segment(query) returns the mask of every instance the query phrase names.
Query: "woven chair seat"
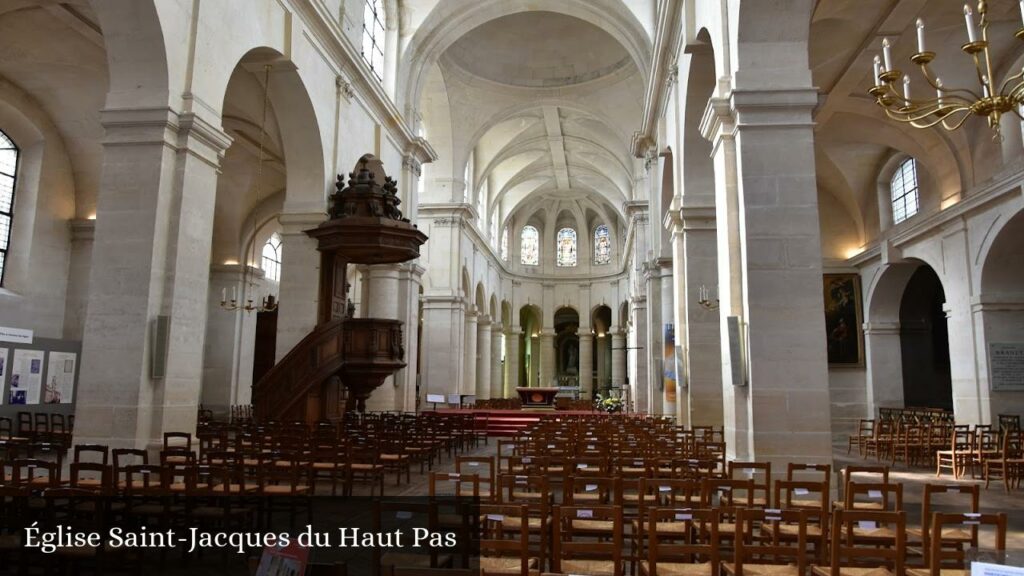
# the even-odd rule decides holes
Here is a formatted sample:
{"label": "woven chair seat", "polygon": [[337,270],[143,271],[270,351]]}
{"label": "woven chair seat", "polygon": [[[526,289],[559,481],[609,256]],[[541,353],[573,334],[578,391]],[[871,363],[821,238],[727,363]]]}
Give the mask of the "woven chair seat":
{"label": "woven chair seat", "polygon": [[[751,576],[802,576],[797,566],[793,565],[767,564],[752,564],[746,563],[742,566],[743,574]],[[736,574],[735,564],[731,563],[723,563],[722,566],[726,573],[731,574]]]}
{"label": "woven chair seat", "polygon": [[[685,563],[659,562],[656,566],[656,572],[658,576],[718,576],[711,573],[713,572],[710,563],[697,563],[691,564]],[[645,560],[640,563],[641,573],[647,575],[651,574],[649,562]]]}

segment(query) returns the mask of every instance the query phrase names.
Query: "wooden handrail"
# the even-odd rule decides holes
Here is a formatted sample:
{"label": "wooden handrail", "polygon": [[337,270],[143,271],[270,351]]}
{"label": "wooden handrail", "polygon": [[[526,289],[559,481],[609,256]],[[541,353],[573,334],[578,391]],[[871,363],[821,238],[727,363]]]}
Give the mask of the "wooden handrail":
{"label": "wooden handrail", "polygon": [[270,419],[305,419],[304,404],[309,394],[315,390],[319,394],[319,389],[326,380],[337,374],[343,364],[342,335],[343,319],[336,319],[319,325],[296,345],[291,351],[253,386],[253,401],[256,419],[262,421]]}

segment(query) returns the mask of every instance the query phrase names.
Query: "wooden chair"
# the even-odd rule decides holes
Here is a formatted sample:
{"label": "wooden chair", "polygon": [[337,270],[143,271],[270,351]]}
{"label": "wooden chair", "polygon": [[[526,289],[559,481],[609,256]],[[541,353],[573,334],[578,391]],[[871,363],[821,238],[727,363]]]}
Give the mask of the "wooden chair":
{"label": "wooden chair", "polygon": [[936,452],[936,477],[940,477],[943,469],[950,469],[953,473],[955,479],[960,479],[968,467],[972,467],[974,443],[972,431],[956,427],[953,431],[951,438],[951,447],[947,450],[940,450]]}
{"label": "wooden chair", "polygon": [[[552,523],[551,510],[553,500],[548,479],[545,475],[526,476],[520,475],[500,475],[498,480],[497,490],[500,504],[526,505],[528,514],[528,531],[531,537],[536,536],[538,541],[538,546],[535,552],[531,548],[531,553],[535,553],[543,566],[549,555],[550,527]],[[518,530],[515,518],[505,518],[504,527],[510,530]]]}
{"label": "wooden chair", "polygon": [[[182,450],[192,452],[192,434],[185,432],[165,432],[163,435],[163,451]],[[180,453],[168,452],[174,463],[181,463],[187,457]]]}
{"label": "wooden chair", "polygon": [[[734,547],[734,562],[721,564],[723,571],[730,576],[805,576],[807,564],[807,512],[802,510],[785,510],[745,509],[739,511],[737,518],[736,536]],[[786,534],[794,534],[795,537],[783,536],[781,526],[789,528]]]}
{"label": "wooden chair", "polygon": [[15,486],[23,486],[35,490],[41,490],[59,487],[60,483],[59,469],[57,463],[45,460],[30,458],[20,458],[13,461],[11,484]]}
{"label": "wooden chair", "polygon": [[[774,504],[779,509],[805,511],[807,516],[806,529],[806,539],[814,545],[817,561],[825,564],[828,538],[829,518],[828,500],[829,496],[829,485],[827,481],[819,482],[780,480],[775,483]],[[787,524],[779,526],[779,537],[786,539],[792,539],[796,535],[793,527]]]}
{"label": "wooden chair", "polygon": [[491,501],[497,501],[496,478],[496,469],[495,458],[492,456],[469,456],[457,455],[455,461],[455,471],[458,473],[470,473],[475,474],[480,477],[479,496],[482,500]]}
{"label": "wooden chair", "polygon": [[92,462],[73,462],[70,466],[70,476],[69,481],[70,487],[78,489],[87,490],[103,495],[112,495],[114,486],[111,474],[111,468],[104,464]]}
{"label": "wooden chair", "polygon": [[857,433],[849,435],[848,440],[848,455],[854,446],[858,447],[859,454],[864,455],[864,447],[867,441],[874,437],[874,430],[875,420],[871,419],[859,419]]}
{"label": "wooden chair", "polygon": [[[812,565],[812,575],[817,576],[904,576],[905,572],[905,512],[846,509],[833,512],[831,531],[831,560],[828,566]],[[856,529],[864,530],[870,527],[882,527],[891,531],[893,538],[891,542],[866,542],[855,537]]]}
{"label": "wooden chair", "polygon": [[[954,494],[957,501],[957,508],[966,513],[975,514],[979,512],[980,500],[980,490],[978,485],[949,485],[928,484],[924,486],[921,509],[922,518],[920,527],[913,527],[907,528],[907,547],[920,547],[921,556],[927,561],[930,556],[929,548],[932,539],[929,533],[935,503],[936,495],[947,495],[946,499],[939,496],[947,505]],[[944,543],[960,546],[972,540],[972,532],[956,529],[950,529],[940,537]],[[978,537],[975,530],[974,539]]]}
{"label": "wooden chair", "polygon": [[972,450],[970,467],[972,479],[977,477],[977,473],[983,473],[986,461],[993,459],[998,460],[1002,459],[1002,432],[997,430],[985,429],[976,432],[974,436],[974,446]]}
{"label": "wooden chair", "polygon": [[[848,484],[856,478],[860,478],[867,476],[873,481],[884,484],[888,483],[889,477],[889,466],[869,465],[867,466],[847,466],[840,471],[841,476],[840,485],[842,489],[841,495],[843,499],[833,502],[833,509],[841,509],[845,507],[845,495],[848,488]],[[880,509],[870,503],[862,503],[860,506],[867,509]]]}
{"label": "wooden chair", "polygon": [[998,457],[986,459],[983,466],[983,473],[986,490],[993,479],[1001,479],[1006,492],[1010,491],[1012,485],[1019,483],[1021,476],[1021,471],[1024,467],[1024,433],[1019,429],[1009,429],[1004,432],[1001,452]]}
{"label": "wooden chair", "polygon": [[128,480],[127,475],[127,467],[131,465],[148,465],[148,452],[140,449],[113,449],[111,453],[113,462],[113,480],[114,484],[118,489],[123,490]]}
{"label": "wooden chair", "polygon": [[718,576],[720,568],[720,543],[718,537],[719,515],[717,509],[690,509],[650,508],[648,512],[646,538],[646,559],[639,563],[639,575],[644,576],[672,575],[687,576]]}
{"label": "wooden chair", "polygon": [[903,483],[871,483],[849,482],[847,486],[844,505],[844,509],[879,510],[886,510],[903,511]]}
{"label": "wooden chair", "polygon": [[[411,501],[406,499],[400,502],[376,500],[374,504],[374,518],[373,531],[381,534],[404,528],[406,532],[412,531],[410,527],[424,527],[431,531],[437,531],[439,526],[439,516],[436,502]],[[452,556],[432,547],[428,548],[422,553],[416,553],[410,548],[391,550],[376,545],[372,549],[374,573],[389,573],[392,568],[395,574],[411,575],[425,569],[451,568],[453,563]]]}
{"label": "wooden chair", "polygon": [[[754,483],[754,488],[750,495],[739,495],[733,498],[734,503],[739,506],[764,507],[770,502],[771,494],[771,462],[728,462],[728,476],[732,479],[751,479]],[[738,478],[738,472],[747,478]]]}
{"label": "wooden chair", "polygon": [[[596,576],[624,576],[624,565],[622,556],[623,544],[623,520],[621,506],[556,506],[554,515],[553,549],[551,567],[554,572],[562,572],[570,574],[586,574]],[[611,538],[593,539],[593,522],[607,523],[607,532]],[[579,521],[588,522],[582,528]]]}
{"label": "wooden chair", "polygon": [[[490,504],[480,506],[478,510],[481,519],[480,528],[480,536],[477,546],[480,555],[479,562],[481,576],[498,575],[511,575],[528,576],[539,571],[541,567],[539,558],[529,556],[529,544],[528,507],[524,505],[501,505]],[[507,525],[511,519],[511,526]]]}
{"label": "wooden chair", "polygon": [[[450,473],[440,472],[430,472],[429,477],[429,490],[428,494],[432,498],[439,496],[459,497],[472,498],[478,500],[480,497],[480,477],[476,474],[463,474],[454,472]],[[441,486],[451,486],[450,490],[442,489]],[[467,493],[466,487],[470,488]]]}
{"label": "wooden chair", "polygon": [[384,490],[385,468],[380,459],[380,445],[373,441],[353,439],[348,445],[348,452],[346,457],[348,475],[346,481],[347,495],[351,496],[356,482],[368,482],[371,487],[370,496],[374,496],[374,490],[379,486],[379,494],[383,497]]}
{"label": "wooden chair", "polygon": [[1017,431],[1021,430],[1021,423],[1020,415],[1016,414],[998,414],[998,420],[999,429],[1004,432],[1011,431]]}
{"label": "wooden chair", "polygon": [[1006,547],[1007,517],[1005,513],[993,514],[981,514],[975,513],[959,514],[935,513],[931,525],[931,542],[928,547],[927,568],[917,568],[906,570],[910,576],[968,576],[971,571],[965,569],[965,551],[961,548],[949,548],[942,546],[946,541],[942,535],[951,531],[962,532],[969,532],[973,535],[969,545],[976,549],[978,545],[978,528],[985,525],[995,526],[995,550],[1002,552]]}

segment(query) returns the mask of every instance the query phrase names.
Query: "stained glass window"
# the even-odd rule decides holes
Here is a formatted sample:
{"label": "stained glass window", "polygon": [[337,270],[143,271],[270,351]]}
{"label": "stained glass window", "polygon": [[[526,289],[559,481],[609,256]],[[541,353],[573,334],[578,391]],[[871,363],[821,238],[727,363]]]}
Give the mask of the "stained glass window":
{"label": "stained glass window", "polygon": [[539,265],[539,232],[535,227],[527,225],[522,229],[520,250],[521,252],[521,264],[533,266]]}
{"label": "stained glass window", "polygon": [[508,261],[508,248],[509,234],[509,230],[506,226],[502,233],[500,249],[500,253],[502,261]]}
{"label": "stained glass window", "polygon": [[385,29],[386,17],[382,0],[365,0],[364,9],[363,34],[362,57],[367,63],[378,80],[382,82],[384,69]]}
{"label": "stained glass window", "polygon": [[611,260],[611,245],[609,229],[607,225],[600,225],[595,229],[594,236],[594,261],[595,265],[602,265],[609,264]]}
{"label": "stained glass window", "polygon": [[0,286],[3,285],[6,260],[10,242],[13,217],[15,181],[19,151],[14,143],[0,130]]}
{"label": "stained glass window", "polygon": [[262,268],[266,279],[278,282],[280,281],[281,262],[281,243],[280,238],[275,232],[264,246],[262,252]]}
{"label": "stained glass window", "polygon": [[562,228],[557,235],[557,266],[562,267],[572,267],[577,265],[577,234],[575,230],[571,228]]}
{"label": "stained glass window", "polygon": [[916,214],[919,208],[918,197],[918,182],[916,170],[916,162],[912,157],[900,164],[891,181],[891,196],[893,212],[893,223],[897,224]]}

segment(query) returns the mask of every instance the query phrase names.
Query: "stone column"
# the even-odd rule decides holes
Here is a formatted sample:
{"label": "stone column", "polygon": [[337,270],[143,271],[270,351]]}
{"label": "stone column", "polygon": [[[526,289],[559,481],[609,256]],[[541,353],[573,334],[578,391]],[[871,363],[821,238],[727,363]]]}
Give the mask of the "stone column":
{"label": "stone column", "polygon": [[579,377],[580,395],[581,399],[592,400],[594,396],[593,361],[593,337],[588,327],[580,327],[579,334]]}
{"label": "stone column", "polygon": [[[617,389],[620,394],[624,392],[626,377],[626,334],[614,328],[610,331],[611,341],[611,387]],[[636,399],[631,396],[630,400],[635,403]]]}
{"label": "stone column", "polygon": [[[230,405],[251,402],[251,395],[256,323],[256,314],[242,311],[227,311],[222,308],[221,301],[224,296],[230,301],[232,293],[237,293],[243,302],[248,296],[243,278],[246,270],[240,265],[215,265],[211,266],[208,302],[208,317],[205,339],[201,401],[205,408],[213,410],[215,416],[224,417],[230,415]],[[249,267],[249,277],[258,285],[252,297],[256,302],[263,277],[262,270]]]}
{"label": "stone column", "polygon": [[682,230],[683,268],[684,278],[681,304],[685,311],[686,371],[686,375],[690,420],[693,425],[723,426],[722,343],[719,311],[700,304],[700,286],[707,286],[712,299],[718,298],[718,281],[717,235],[715,223],[715,211],[713,207],[701,206],[684,206],[679,213]]}
{"label": "stone column", "polygon": [[[661,349],[655,352],[662,360],[662,374],[655,374],[655,381],[660,380],[662,389],[661,408],[661,414],[675,418],[677,414],[677,398],[680,391],[681,373],[681,367],[676,365],[676,350],[680,340],[681,326],[674,321],[674,305],[671,261],[662,261],[661,266],[661,337]],[[668,326],[671,325],[673,340],[668,342]],[[673,375],[671,381],[665,375]]]}
{"label": "stone column", "polygon": [[[363,269],[366,289],[364,293],[364,304],[367,318],[408,320],[398,311],[402,302],[400,289],[401,265],[397,264],[368,266]],[[371,395],[366,404],[367,411],[392,411],[396,409],[396,403],[399,396],[395,376],[389,376]]]}
{"label": "stone column", "polygon": [[490,398],[497,399],[505,398],[504,388],[503,367],[501,358],[502,350],[502,343],[503,327],[499,322],[492,323],[490,338],[490,362],[486,369],[490,370]]}
{"label": "stone column", "polygon": [[[105,130],[104,151],[77,399],[74,443],[99,443],[115,448],[156,448],[167,431],[195,432],[201,382],[214,207],[220,160],[231,139],[214,124],[194,115],[155,109],[105,109],[100,116]],[[155,349],[151,330],[158,317],[165,317],[169,328],[165,349]],[[161,379],[152,377],[151,359],[162,355],[167,370]]]}
{"label": "stone column", "polygon": [[95,233],[96,220],[80,219],[75,219],[68,222],[71,236],[71,247],[70,260],[68,268],[68,283],[66,293],[63,338],[68,340],[79,341],[83,339],[84,328],[89,294],[89,280]]}
{"label": "stone column", "polygon": [[[396,410],[411,412],[417,409],[417,386],[419,370],[419,361],[420,293],[424,268],[412,262],[400,265],[401,274],[399,284],[400,301],[399,316],[404,322],[403,331],[406,367],[398,372],[395,377],[397,387],[396,394]],[[422,399],[423,390],[418,391]]]}
{"label": "stone column", "polygon": [[594,393],[603,392],[608,387],[609,381],[610,366],[609,355],[609,343],[612,339],[609,331],[608,333],[598,334],[596,341],[596,353],[595,357],[597,365],[596,372],[596,380],[594,388]]}
{"label": "stone column", "polygon": [[873,418],[877,407],[904,407],[903,387],[901,335],[899,322],[865,322],[864,327],[866,374],[866,393],[865,404],[855,408],[850,415],[848,419]]}
{"label": "stone column", "polygon": [[449,295],[424,295],[423,300],[423,339],[425,343],[453,343],[449,345],[432,345],[425,348],[421,369],[423,394],[441,394],[445,395],[459,393],[459,374],[463,359],[460,344],[460,335],[463,329],[463,305],[460,298]]}
{"label": "stone column", "polygon": [[523,385],[520,381],[520,339],[522,335],[522,331],[520,327],[516,326],[512,326],[506,334],[506,343],[505,390],[504,395],[508,398],[517,398],[516,388]]}
{"label": "stone column", "polygon": [[[721,102],[712,98],[711,131],[715,148],[719,237],[721,315],[724,324],[728,316],[738,316],[742,334],[739,359],[729,359],[728,333],[723,325],[723,377],[729,457],[775,462],[782,466],[786,461],[830,462],[832,457],[829,383],[824,335],[820,229],[818,215],[812,111],[818,102],[817,91],[811,88],[774,86],[769,89],[734,89],[731,104],[735,110],[735,122]],[[729,161],[729,133],[734,134],[735,158]],[[731,189],[729,171],[738,176],[736,189]]]}
{"label": "stone column", "polygon": [[652,401],[657,390],[652,390],[649,375],[649,363],[643,360],[649,356],[650,344],[648,340],[647,302],[646,298],[638,297],[629,302],[632,309],[631,317],[634,323],[630,334],[631,338],[626,339],[627,347],[632,349],[626,351],[627,365],[627,373],[631,374],[630,385],[633,391],[633,399],[636,410],[651,413],[656,413],[656,407]]}
{"label": "stone column", "polygon": [[279,361],[316,327],[318,318],[320,275],[320,254],[317,250],[317,242],[305,234],[305,230],[313,229],[326,219],[326,215],[319,213],[280,214],[278,220],[282,228],[280,235],[282,243],[282,259],[276,347],[276,361]]}
{"label": "stone column", "polygon": [[477,330],[476,380],[476,394],[478,399],[483,399],[488,400],[492,397],[491,384],[491,354],[492,350],[491,339],[491,319],[486,315],[481,315],[478,321]]}
{"label": "stone column", "polygon": [[554,346],[554,331],[550,329],[544,329],[541,333],[539,340],[539,347],[541,367],[540,376],[539,387],[549,387],[555,385],[555,369],[557,352]]}
{"label": "stone column", "polygon": [[461,390],[461,394],[474,395],[477,393],[476,383],[477,353],[477,328],[478,318],[476,310],[470,310],[466,312],[465,320],[464,339],[464,377]]}

